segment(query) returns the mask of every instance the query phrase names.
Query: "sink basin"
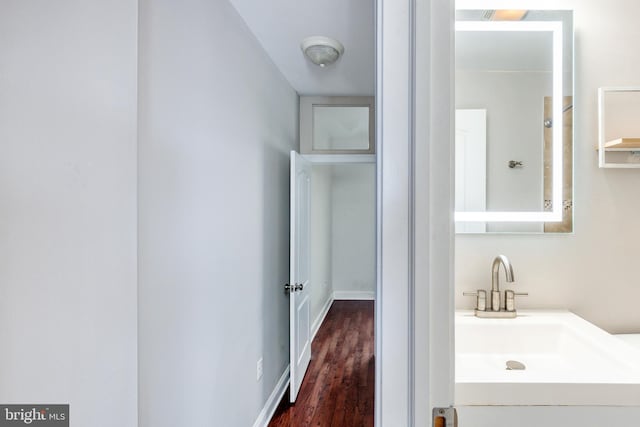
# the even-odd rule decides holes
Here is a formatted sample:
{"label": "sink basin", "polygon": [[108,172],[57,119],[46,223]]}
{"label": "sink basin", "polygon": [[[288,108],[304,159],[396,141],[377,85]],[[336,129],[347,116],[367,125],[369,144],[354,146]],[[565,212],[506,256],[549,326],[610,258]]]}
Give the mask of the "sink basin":
{"label": "sink basin", "polygon": [[[477,319],[471,311],[458,311],[456,315],[456,391],[455,397],[457,405],[597,405],[640,406],[640,350],[611,335],[569,311],[520,311],[516,319]],[[524,369],[507,369],[507,361],[513,361],[523,365]]]}

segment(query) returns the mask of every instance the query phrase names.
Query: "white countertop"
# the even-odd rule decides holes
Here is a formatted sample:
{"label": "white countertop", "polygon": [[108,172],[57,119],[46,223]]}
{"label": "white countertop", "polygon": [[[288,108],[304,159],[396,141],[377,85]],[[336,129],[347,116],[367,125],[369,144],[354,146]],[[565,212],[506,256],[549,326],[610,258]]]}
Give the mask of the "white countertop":
{"label": "white countertop", "polygon": [[640,334],[620,334],[616,335],[613,335],[616,337],[623,340],[632,345],[636,347],[640,348]]}

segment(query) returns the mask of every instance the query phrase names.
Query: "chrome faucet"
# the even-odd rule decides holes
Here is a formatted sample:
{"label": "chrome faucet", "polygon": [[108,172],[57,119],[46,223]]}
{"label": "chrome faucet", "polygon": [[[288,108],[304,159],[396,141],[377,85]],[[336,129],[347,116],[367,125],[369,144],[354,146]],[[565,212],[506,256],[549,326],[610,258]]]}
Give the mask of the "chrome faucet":
{"label": "chrome faucet", "polygon": [[491,300],[491,311],[501,311],[499,280],[499,270],[501,263],[503,266],[505,271],[506,281],[510,283],[514,282],[513,268],[508,258],[504,255],[498,255],[494,260],[492,264],[492,277]]}
{"label": "chrome faucet", "polygon": [[505,290],[504,304],[501,304],[499,280],[499,276],[500,264],[504,267],[506,279],[507,283],[514,283],[514,277],[513,268],[508,258],[503,255],[498,255],[493,261],[492,268],[491,302],[487,308],[486,291],[482,290],[472,293],[464,292],[463,295],[468,296],[477,296],[475,312],[476,317],[489,318],[515,318],[517,315],[515,307],[515,296],[525,296],[529,293],[517,293],[511,290]]}

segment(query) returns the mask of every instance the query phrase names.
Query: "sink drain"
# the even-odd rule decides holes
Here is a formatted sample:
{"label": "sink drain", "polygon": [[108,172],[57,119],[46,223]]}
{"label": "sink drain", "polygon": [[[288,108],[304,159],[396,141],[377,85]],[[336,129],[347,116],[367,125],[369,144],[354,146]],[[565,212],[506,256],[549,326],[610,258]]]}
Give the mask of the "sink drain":
{"label": "sink drain", "polygon": [[526,366],[522,363],[518,361],[510,360],[506,362],[506,370],[525,370]]}

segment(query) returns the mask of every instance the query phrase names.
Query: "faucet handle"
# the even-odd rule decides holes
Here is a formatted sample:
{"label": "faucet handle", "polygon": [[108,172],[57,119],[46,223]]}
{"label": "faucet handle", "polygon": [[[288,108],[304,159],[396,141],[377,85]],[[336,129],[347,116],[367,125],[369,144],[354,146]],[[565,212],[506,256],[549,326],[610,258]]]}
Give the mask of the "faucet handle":
{"label": "faucet handle", "polygon": [[505,290],[505,310],[510,312],[514,312],[515,310],[515,296],[528,296],[528,292],[515,292],[511,290]]}
{"label": "faucet handle", "polygon": [[464,297],[465,296],[473,296],[477,297],[476,302],[476,310],[481,311],[485,311],[486,309],[486,291],[484,290],[478,290],[475,292],[463,292]]}

